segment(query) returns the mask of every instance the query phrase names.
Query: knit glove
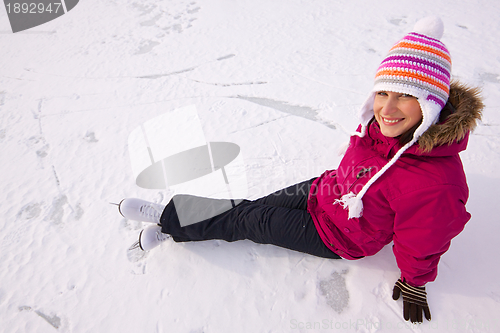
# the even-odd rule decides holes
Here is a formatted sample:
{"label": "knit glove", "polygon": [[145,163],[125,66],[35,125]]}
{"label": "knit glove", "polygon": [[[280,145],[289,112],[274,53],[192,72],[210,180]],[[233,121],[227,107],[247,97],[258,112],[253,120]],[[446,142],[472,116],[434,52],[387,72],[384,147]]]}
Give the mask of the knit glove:
{"label": "knit glove", "polygon": [[431,317],[430,311],[427,303],[425,287],[414,287],[408,284],[400,279],[399,278],[395,285],[393,291],[393,299],[398,300],[402,292],[403,298],[403,313],[405,321],[411,320],[412,323],[423,323],[422,313],[423,310],[426,319],[430,321]]}

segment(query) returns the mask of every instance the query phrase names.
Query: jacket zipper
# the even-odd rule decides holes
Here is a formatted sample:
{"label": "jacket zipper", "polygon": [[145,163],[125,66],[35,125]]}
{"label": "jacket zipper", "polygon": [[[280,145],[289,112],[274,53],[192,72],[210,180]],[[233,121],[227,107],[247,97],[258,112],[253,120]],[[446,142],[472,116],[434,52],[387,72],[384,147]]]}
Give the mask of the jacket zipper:
{"label": "jacket zipper", "polygon": [[365,175],[366,173],[370,172],[373,168],[374,167],[370,167],[368,168],[364,168],[358,172],[357,176],[355,177],[358,179],[359,179]]}
{"label": "jacket zipper", "polygon": [[356,184],[358,180],[364,176],[374,168],[375,167],[371,167],[367,168],[362,168],[358,173],[356,177],[356,179],[350,186],[348,192],[349,193],[354,185]]}

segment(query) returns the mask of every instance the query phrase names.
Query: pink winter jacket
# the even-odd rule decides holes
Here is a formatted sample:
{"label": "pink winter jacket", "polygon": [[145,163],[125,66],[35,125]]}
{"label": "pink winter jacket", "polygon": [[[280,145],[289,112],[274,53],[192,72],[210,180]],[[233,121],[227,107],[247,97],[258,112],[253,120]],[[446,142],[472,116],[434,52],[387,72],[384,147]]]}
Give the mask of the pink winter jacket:
{"label": "pink winter jacket", "polygon": [[471,217],[465,207],[469,192],[463,167],[458,153],[466,149],[469,131],[475,127],[483,106],[476,90],[454,83],[450,92],[450,102],[457,110],[442,123],[431,126],[418,143],[408,149],[368,190],[363,199],[363,215],[359,218],[348,219],[348,211],[339,204],[334,204],[335,200],[350,192],[357,194],[368,180],[389,161],[401,146],[396,138],[388,138],[383,135],[374,121],[365,137],[351,136],[350,145],[336,170],[325,171],[312,185],[308,201],[308,208],[323,242],[334,252],[346,259],[356,259],[375,254],[392,241],[394,254],[401,272],[401,278],[413,286],[421,286],[436,279],[439,258],[448,250],[452,238],[459,234]]}

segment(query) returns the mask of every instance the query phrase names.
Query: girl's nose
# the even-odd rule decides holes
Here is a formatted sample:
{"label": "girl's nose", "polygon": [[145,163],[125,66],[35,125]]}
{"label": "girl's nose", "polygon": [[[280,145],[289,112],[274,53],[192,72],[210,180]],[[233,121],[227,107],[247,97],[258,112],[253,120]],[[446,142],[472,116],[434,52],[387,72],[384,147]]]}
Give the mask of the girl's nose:
{"label": "girl's nose", "polygon": [[397,112],[398,108],[397,107],[397,99],[393,98],[394,97],[390,97],[386,99],[385,103],[382,108],[380,112],[381,115],[390,115],[396,112]]}

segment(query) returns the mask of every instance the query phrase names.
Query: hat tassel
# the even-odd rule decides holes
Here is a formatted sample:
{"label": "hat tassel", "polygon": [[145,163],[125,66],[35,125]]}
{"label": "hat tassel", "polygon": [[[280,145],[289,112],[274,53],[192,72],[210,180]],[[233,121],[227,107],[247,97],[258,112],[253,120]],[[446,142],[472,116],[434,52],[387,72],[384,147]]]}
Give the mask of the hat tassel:
{"label": "hat tassel", "polygon": [[349,192],[351,193],[346,194],[341,197],[341,199],[336,199],[334,203],[335,204],[339,203],[338,204],[342,205],[343,209],[348,208],[348,217],[349,219],[353,218],[357,218],[361,217],[363,208],[363,203],[361,198],[354,194],[355,193]]}

